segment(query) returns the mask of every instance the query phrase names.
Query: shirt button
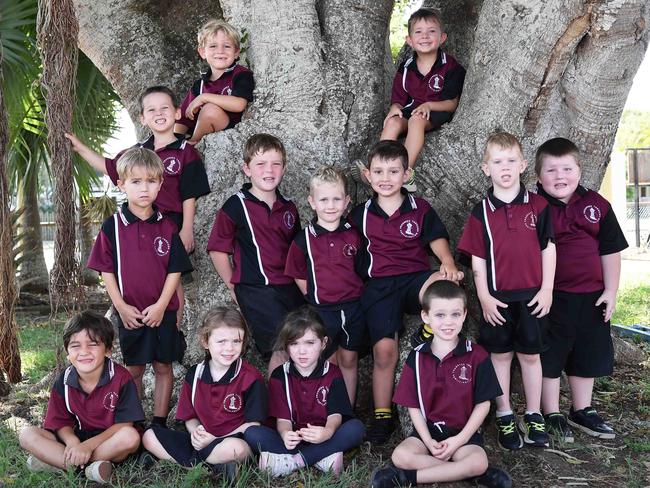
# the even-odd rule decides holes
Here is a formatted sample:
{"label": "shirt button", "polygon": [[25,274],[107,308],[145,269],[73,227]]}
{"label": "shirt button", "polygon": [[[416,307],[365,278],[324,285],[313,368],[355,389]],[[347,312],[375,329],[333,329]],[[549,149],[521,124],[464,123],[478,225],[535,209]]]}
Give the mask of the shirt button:
{"label": "shirt button", "polygon": [[334,247],[334,243],[332,242],[331,241],[329,245],[331,246],[329,247]]}

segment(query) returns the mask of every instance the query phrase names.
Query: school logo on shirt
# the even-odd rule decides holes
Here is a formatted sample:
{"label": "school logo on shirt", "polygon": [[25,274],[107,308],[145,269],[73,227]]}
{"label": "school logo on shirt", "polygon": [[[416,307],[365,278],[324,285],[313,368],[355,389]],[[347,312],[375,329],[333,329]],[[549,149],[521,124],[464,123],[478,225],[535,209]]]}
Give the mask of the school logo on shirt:
{"label": "school logo on shirt", "polygon": [[444,82],[444,77],[439,74],[434,74],[429,80],[428,85],[430,90],[437,93],[442,91],[443,86]]}
{"label": "school logo on shirt", "polygon": [[224,410],[231,413],[235,413],[241,410],[242,406],[242,400],[240,395],[236,393],[231,393],[224,398],[223,405]]}
{"label": "school logo on shirt", "polygon": [[418,223],[414,221],[409,219],[404,221],[400,226],[400,234],[406,238],[411,239],[417,237],[419,233],[419,227]]}
{"label": "school logo on shirt", "polygon": [[470,382],[472,377],[472,368],[471,364],[465,363],[461,363],[456,365],[452,371],[452,376],[457,383],[466,384]]}
{"label": "school logo on shirt", "polygon": [[588,205],[583,209],[583,214],[587,221],[594,224],[600,221],[602,215],[600,210],[597,206],[593,205]]}
{"label": "school logo on shirt", "polygon": [[181,168],[181,163],[176,157],[172,156],[164,159],[163,162],[164,170],[166,174],[175,175],[179,173]]}
{"label": "school logo on shirt", "polygon": [[222,95],[230,95],[232,94],[232,90],[231,87],[227,86],[223,88],[221,92]]}
{"label": "school logo on shirt", "polygon": [[109,411],[114,411],[116,408],[118,402],[118,398],[119,398],[117,393],[113,391],[109,392],[104,396],[103,403],[104,408]]}
{"label": "school logo on shirt", "polygon": [[154,248],[156,253],[160,256],[164,256],[168,254],[170,250],[170,244],[168,240],[164,238],[159,236],[154,239]]}
{"label": "school logo on shirt", "polygon": [[286,211],[283,216],[283,221],[285,225],[288,229],[292,229],[294,227],[295,223],[295,217],[292,212],[288,211]]}
{"label": "school logo on shirt", "polygon": [[531,211],[526,214],[524,218],[524,226],[530,230],[535,230],[536,228],[537,220],[537,216]]}
{"label": "school logo on shirt", "polygon": [[353,244],[347,243],[343,246],[343,247],[342,251],[344,256],[348,258],[352,258],[356,255],[357,251],[357,249]]}
{"label": "school logo on shirt", "polygon": [[316,399],[319,404],[323,406],[327,406],[327,397],[329,392],[329,388],[325,386],[320,386],[316,394]]}

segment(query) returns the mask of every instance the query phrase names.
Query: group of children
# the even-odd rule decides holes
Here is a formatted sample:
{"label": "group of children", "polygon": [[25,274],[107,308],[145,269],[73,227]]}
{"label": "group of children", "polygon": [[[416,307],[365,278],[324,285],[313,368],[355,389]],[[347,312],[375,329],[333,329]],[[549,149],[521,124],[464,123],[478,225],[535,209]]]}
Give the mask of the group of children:
{"label": "group of children", "polygon": [[[354,416],[358,355],[371,343],[374,416],[364,438],[375,444],[385,444],[396,428],[393,403],[407,407],[414,431],[393,450],[392,463],[373,472],[370,484],[376,488],[472,478],[483,486],[506,487],[512,482],[506,472],[489,466],[480,431],[494,398],[499,445],[506,449],[548,445],[550,432],[566,443],[574,441],[570,426],[604,439],[615,434],[591,406],[594,377],[611,374],[614,360],[608,321],[614,309],[620,271],[620,251],[628,246],[607,200],[580,185],[580,157],[576,145],[564,138],[550,139],[536,151],[537,194],[527,190],[519,180],[527,164],[519,141],[503,131],[488,138],[481,167],[492,183],[487,196],[472,209],[458,244],[461,262],[471,266],[482,315],[477,345],[460,334],[467,314],[467,296],[458,284],[464,277],[453,257],[446,228],[430,204],[406,190],[425,132],[450,118],[458,102],[464,70],[438,47],[446,40],[438,15],[424,8],[409,20],[409,43],[417,54],[398,73],[393,93],[403,90],[392,106],[383,131],[392,134],[372,147],[361,171],[374,196],[345,214],[350,201],[345,174],[333,166],[320,167],[310,180],[308,203],[316,215],[303,229],[296,205],[278,192],[287,164],[283,142],[269,134],[253,134],[244,145],[243,173],[250,179],[217,213],[207,247],[216,271],[228,288],[234,305],[209,310],[197,335],[207,358],[187,371],[179,396],[176,418],[185,423],[186,433],[166,427],[173,382],[171,364],[182,359],[185,343],[179,328],[182,300],[181,275],[193,270],[187,254],[194,249],[193,226],[196,199],[210,191],[202,161],[191,145],[207,132],[231,127],[239,120],[253,89],[252,73],[235,63],[240,50],[236,30],[212,20],[199,32],[199,52],[211,71],[194,85],[180,111],[170,90],[152,86],[140,98],[142,120],[154,133],[149,140],[110,159],[101,157],[68,133],[74,149],[123,189],[128,199],[114,216],[104,221],[87,266],[100,272],[118,317],[119,342],[126,369],[110,360],[114,329],[103,317],[87,312],[68,321],[63,340],[71,364],[54,385],[43,428],[28,427],[19,437],[33,469],[84,467],[89,479],[110,480],[112,465],[138,450],[144,417],[140,403],[144,368],[151,363],[155,373],[154,418],[142,436],[142,463],[164,458],[188,467],[202,461],[232,480],[239,462],[257,454],[260,468],[278,477],[309,465],[337,475],[343,467],[343,454],[363,442],[365,428]],[[412,338],[413,345],[393,395],[403,313],[420,314],[424,324]],[[510,402],[510,370],[515,354],[521,367],[527,408],[518,423]],[[269,382],[242,357],[250,336],[257,350],[268,363]],[[568,418],[559,410],[559,376],[566,371],[573,399]],[[423,83],[440,96],[432,101],[411,88]],[[431,254],[441,262],[437,271],[431,271]],[[406,144],[392,140],[408,129]]]}

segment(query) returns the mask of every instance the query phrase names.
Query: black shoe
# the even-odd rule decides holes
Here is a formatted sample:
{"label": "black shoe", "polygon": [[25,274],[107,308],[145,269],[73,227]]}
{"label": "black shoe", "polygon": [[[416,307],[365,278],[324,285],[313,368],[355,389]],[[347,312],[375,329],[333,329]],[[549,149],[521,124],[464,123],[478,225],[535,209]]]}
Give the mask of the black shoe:
{"label": "black shoe", "polygon": [[406,479],[406,474],[403,470],[396,467],[390,462],[387,466],[378,468],[373,471],[371,475],[370,488],[385,488],[406,487],[411,486],[410,482]]}
{"label": "black shoe", "polygon": [[375,445],[385,444],[390,438],[395,429],[395,419],[391,416],[390,418],[380,419],[373,419],[366,435],[366,440]]}
{"label": "black shoe", "polygon": [[597,413],[593,407],[589,406],[581,410],[576,411],[571,407],[568,419],[568,423],[572,426],[581,430],[589,435],[603,439],[615,439],[615,431],[608,425],[604,421]]}
{"label": "black shoe", "polygon": [[137,464],[145,470],[149,470],[151,468],[157,463],[158,459],[154,456],[147,450],[143,450],[139,456],[137,460]]}
{"label": "black shoe", "polygon": [[421,324],[417,331],[414,332],[410,339],[411,347],[415,348],[424,342],[431,341],[433,334],[428,331],[425,327],[425,324]]}
{"label": "black shoe", "polygon": [[499,468],[492,467],[488,467],[487,471],[482,475],[473,479],[475,485],[488,488],[511,488],[512,484],[512,480],[509,474],[505,471]]}
{"label": "black shoe", "polygon": [[221,475],[231,482],[235,480],[237,475],[239,465],[240,464],[234,461],[220,464],[208,464],[212,475],[216,477]]}
{"label": "black shoe", "polygon": [[574,443],[574,435],[568,424],[566,417],[561,412],[555,412],[544,416],[545,419],[547,432],[556,439],[561,442],[568,443]]}
{"label": "black shoe", "polygon": [[520,428],[524,436],[524,442],[530,445],[540,447],[548,447],[549,443],[549,437],[546,431],[546,427],[544,419],[542,415],[538,413],[534,413],[532,414],[525,414],[523,418],[520,421]]}
{"label": "black shoe", "polygon": [[498,432],[498,440],[499,444],[503,449],[510,450],[517,450],[523,447],[523,442],[516,425],[514,414],[496,418],[496,424]]}

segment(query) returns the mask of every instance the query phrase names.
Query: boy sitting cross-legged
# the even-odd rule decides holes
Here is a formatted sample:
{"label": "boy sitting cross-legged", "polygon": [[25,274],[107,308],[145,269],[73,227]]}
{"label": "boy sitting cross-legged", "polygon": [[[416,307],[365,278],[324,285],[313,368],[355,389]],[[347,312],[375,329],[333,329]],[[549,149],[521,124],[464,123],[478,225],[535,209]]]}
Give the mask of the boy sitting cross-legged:
{"label": "boy sitting cross-legged", "polygon": [[19,438],[21,447],[31,453],[27,461],[30,471],[45,471],[75,467],[84,468],[88,479],[101,483],[109,483],[112,472],[112,462],[119,462],[138,449],[141,436],[132,423],[144,421],[144,414],[130,373],[123,367],[110,359],[114,335],[113,326],[107,319],[96,313],[87,311],[74,316],[66,323],[63,333],[63,342],[70,365],[56,380],[51,392],[42,428],[29,427],[22,430]]}
{"label": "boy sitting cross-legged", "polygon": [[540,353],[544,351],[543,333],[545,317],[551,308],[555,262],[555,247],[549,205],[543,198],[527,191],[519,179],[527,164],[517,137],[501,131],[488,138],[481,167],[486,176],[490,177],[493,187],[489,189],[487,197],[473,208],[458,244],[458,249],[466,258],[470,256],[478,295],[483,315],[479,331],[479,343],[489,351],[503,394],[496,398],[498,439],[504,449],[515,450],[523,447],[510,402],[510,380],[511,364],[516,352],[521,369],[526,401],[526,411],[520,426],[527,444],[544,447],[549,442],[540,410],[542,379]]}
{"label": "boy sitting cross-legged", "polygon": [[147,364],[152,364],[155,375],[154,404],[154,422],[165,426],[173,384],[172,361],[181,361],[184,350],[184,339],[177,325],[177,310],[180,304],[176,292],[182,274],[193,269],[177,232],[175,224],[160,213],[154,203],[162,185],[163,167],[161,160],[153,151],[142,148],[131,148],[119,160],[117,166],[119,188],[126,193],[127,200],[116,213],[103,223],[86,266],[101,273],[106,289],[117,312],[119,339],[124,362],[132,375],[140,396],[142,395],[142,378]]}
{"label": "boy sitting cross-legged", "polygon": [[[373,422],[366,437],[373,443],[381,444],[387,441],[395,427],[391,406],[395,369],[398,358],[398,334],[402,327],[402,313],[420,313],[420,296],[429,284],[438,279],[460,280],[464,276],[457,268],[450,251],[446,228],[430,204],[424,200],[408,194],[402,187],[408,176],[408,155],[404,146],[396,141],[380,141],[370,151],[364,173],[376,194],[364,204],[359,205],[351,211],[350,220],[364,237],[364,257],[368,262],[362,267],[369,280],[362,294],[361,303],[365,313],[373,348],[373,396],[375,412]],[[429,253],[435,254],[441,261],[440,270],[434,273],[430,268]]]}
{"label": "boy sitting cross-legged", "polygon": [[502,470],[489,467],[486,453],[482,446],[481,426],[490,409],[490,400],[502,393],[487,351],[460,335],[467,312],[466,294],[458,285],[446,280],[441,280],[431,284],[423,294],[421,318],[433,331],[432,341],[421,344],[409,354],[394,396],[394,402],[407,407],[413,424],[413,432],[396,447],[392,454],[393,465],[375,470],[371,479],[371,488],[388,488],[426,483],[446,482],[478,477],[474,481],[483,486],[504,488],[511,486],[510,476]]}

